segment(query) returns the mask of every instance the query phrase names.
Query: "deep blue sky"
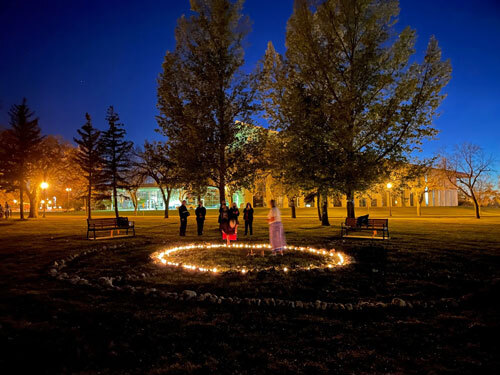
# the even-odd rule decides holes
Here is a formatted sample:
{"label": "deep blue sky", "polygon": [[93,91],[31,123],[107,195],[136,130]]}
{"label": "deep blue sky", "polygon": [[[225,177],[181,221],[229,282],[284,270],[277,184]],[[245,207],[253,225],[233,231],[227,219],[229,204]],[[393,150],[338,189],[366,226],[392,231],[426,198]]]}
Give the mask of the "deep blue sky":
{"label": "deep blue sky", "polygon": [[[159,138],[155,131],[156,81],[165,52],[174,47],[174,30],[177,18],[183,14],[189,14],[189,0],[146,0],[138,1],[116,0],[51,0],[43,1],[1,0],[0,5],[0,124],[8,124],[7,111],[12,104],[18,103],[25,97],[40,119],[40,124],[45,134],[59,134],[70,140],[84,121],[84,113],[89,112],[98,128],[105,129],[104,115],[108,105],[114,105],[132,140],[141,144],[145,139]],[[430,35],[436,35],[445,57],[452,61],[453,77],[446,90],[448,96],[440,109],[441,115],[435,122],[440,131],[439,140],[425,145],[426,155],[464,141],[475,142],[500,159],[500,3],[496,0],[402,0],[398,30],[409,25],[418,31],[417,51],[422,55]],[[253,67],[262,56],[270,39],[278,50],[284,52],[285,27],[292,10],[293,0],[246,0],[245,11],[253,20],[253,30],[249,37],[246,55],[247,64]]]}

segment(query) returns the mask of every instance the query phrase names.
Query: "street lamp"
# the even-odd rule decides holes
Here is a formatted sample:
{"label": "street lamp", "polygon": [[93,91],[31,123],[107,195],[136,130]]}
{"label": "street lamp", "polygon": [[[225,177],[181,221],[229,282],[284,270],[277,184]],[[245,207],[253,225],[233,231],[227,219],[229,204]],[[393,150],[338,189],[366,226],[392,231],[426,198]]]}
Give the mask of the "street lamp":
{"label": "street lamp", "polygon": [[393,217],[392,216],[392,208],[391,193],[392,183],[388,182],[390,183],[387,183],[388,193],[389,197],[388,201],[389,211],[389,216]]}
{"label": "street lamp", "polygon": [[46,202],[45,204],[46,196],[46,190],[48,187],[49,186],[47,182],[42,182],[40,186],[41,188],[44,192],[44,200],[42,200],[43,208],[43,218],[45,218],[46,208]]}
{"label": "street lamp", "polygon": [[70,192],[73,190],[69,187],[68,187],[65,189],[67,193],[67,210],[66,212],[70,211],[69,210],[69,198]]}

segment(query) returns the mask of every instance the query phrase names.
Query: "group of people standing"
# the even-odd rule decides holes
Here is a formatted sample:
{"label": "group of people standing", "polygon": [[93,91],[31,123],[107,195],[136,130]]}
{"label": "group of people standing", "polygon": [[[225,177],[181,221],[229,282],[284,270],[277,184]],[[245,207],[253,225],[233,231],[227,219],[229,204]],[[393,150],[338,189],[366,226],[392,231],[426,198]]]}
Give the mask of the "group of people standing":
{"label": "group of people standing", "polygon": [[[218,221],[223,240],[226,240],[228,245],[233,241],[237,240],[237,230],[239,223],[240,212],[235,201],[229,208],[224,200],[222,202],[219,211]],[[281,219],[281,214],[273,199],[271,202],[271,208],[268,214],[268,219],[270,234],[271,249],[275,252],[282,252],[286,244],[285,236]],[[245,235],[253,235],[253,228],[254,210],[251,204],[247,203],[243,213],[243,218],[245,225]],[[200,200],[195,211],[197,226],[197,232],[200,237],[203,233],[203,229],[206,216],[206,209]],[[185,199],[179,208],[180,226],[180,236],[186,236],[187,219],[190,215]]]}
{"label": "group of people standing", "polygon": [[8,219],[12,214],[12,210],[8,203],[9,202],[5,202],[5,207],[2,207],[1,203],[0,206],[0,219],[5,217],[5,219]]}

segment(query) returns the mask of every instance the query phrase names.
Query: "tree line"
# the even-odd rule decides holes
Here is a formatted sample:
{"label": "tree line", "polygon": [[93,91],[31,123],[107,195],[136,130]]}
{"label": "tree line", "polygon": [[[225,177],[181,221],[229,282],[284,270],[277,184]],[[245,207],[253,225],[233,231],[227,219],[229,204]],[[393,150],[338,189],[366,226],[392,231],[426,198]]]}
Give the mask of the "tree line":
{"label": "tree line", "polygon": [[[395,27],[399,13],[399,3],[395,0],[296,0],[286,30],[286,51],[281,55],[270,42],[258,65],[250,73],[245,65],[245,43],[252,22],[243,13],[244,0],[190,0],[192,15],[179,18],[175,31],[176,47],[166,53],[157,84],[158,132],[166,137],[162,142],[146,142],[143,147],[134,149],[132,143],[124,139],[125,131],[112,107],[107,112],[108,131],[102,132],[93,128],[89,114],[75,141],[79,147],[71,159],[78,164],[86,182],[86,202],[89,218],[91,201],[110,193],[118,216],[117,189],[127,188],[133,201],[139,185],[149,176],[159,186],[164,200],[166,218],[172,189],[183,187],[199,198],[210,185],[218,189],[220,201],[226,200],[226,195],[243,188],[252,189],[258,181],[270,175],[280,186],[280,192],[288,197],[293,209],[298,194],[308,193],[317,199],[323,224],[328,225],[328,200],[334,193],[347,196],[347,217],[355,217],[354,198],[395,177],[402,170],[407,170],[404,176],[425,176],[436,163],[435,159],[419,160],[423,142],[434,138],[438,131],[432,123],[445,96],[443,90],[451,78],[451,62],[443,59],[437,40],[431,36],[421,62],[415,58],[416,31],[407,26],[399,33]],[[16,146],[1,158],[11,158],[2,172],[3,185],[19,190],[20,196],[31,188],[32,161],[40,154],[39,147],[46,139],[40,133],[37,121],[24,103],[11,109],[11,127],[5,137],[16,137]],[[461,170],[454,157],[441,160],[440,168],[451,172],[447,177],[476,203],[474,191],[484,177],[491,169],[492,159],[478,169]],[[253,125],[260,115],[268,122],[269,129]],[[428,188],[430,183],[426,181],[414,189]]]}

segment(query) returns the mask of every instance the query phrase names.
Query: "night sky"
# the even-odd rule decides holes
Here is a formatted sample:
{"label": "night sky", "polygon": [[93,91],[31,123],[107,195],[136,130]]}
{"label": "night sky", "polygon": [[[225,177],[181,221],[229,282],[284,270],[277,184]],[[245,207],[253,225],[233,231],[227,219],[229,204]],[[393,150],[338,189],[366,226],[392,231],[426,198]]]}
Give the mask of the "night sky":
{"label": "night sky", "polygon": [[[8,122],[7,112],[12,104],[18,104],[25,96],[31,108],[35,110],[44,134],[59,134],[70,141],[84,121],[84,112],[90,112],[95,126],[102,129],[106,127],[104,119],[106,108],[112,104],[124,123],[131,141],[142,143],[146,139],[159,139],[156,129],[156,81],[166,51],[174,48],[174,30],[178,17],[189,12],[189,0],[140,1],[110,0],[33,1],[1,0],[0,5],[0,124],[5,126]],[[436,35],[445,57],[451,60],[453,68],[452,80],[445,89],[448,95],[440,109],[441,115],[435,122],[441,132],[438,140],[426,145],[425,154],[441,150],[453,144],[468,141],[479,144],[499,159],[500,133],[500,3],[496,0],[401,0],[400,20],[397,26],[399,30],[408,25],[417,30],[418,37],[417,50],[421,58],[430,35]],[[247,0],[244,11],[253,20],[253,30],[249,36],[246,52],[247,69],[252,68],[263,55],[268,41],[272,41],[278,51],[284,52],[285,27],[292,10],[293,0]],[[264,119],[256,118],[257,125],[265,125]]]}

